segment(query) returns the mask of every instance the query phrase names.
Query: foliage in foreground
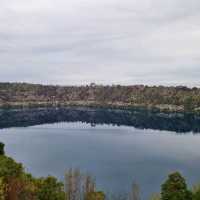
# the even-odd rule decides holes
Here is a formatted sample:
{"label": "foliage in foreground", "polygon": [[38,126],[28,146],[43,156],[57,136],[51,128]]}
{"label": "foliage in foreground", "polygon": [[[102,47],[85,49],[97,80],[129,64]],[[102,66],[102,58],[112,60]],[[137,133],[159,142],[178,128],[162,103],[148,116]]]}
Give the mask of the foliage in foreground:
{"label": "foliage in foreground", "polygon": [[[4,155],[4,145],[0,142],[0,200],[103,200],[108,199],[102,191],[97,191],[94,179],[89,175],[83,174],[78,170],[69,169],[65,175],[65,184],[57,180],[55,177],[49,176],[45,178],[35,178],[25,172],[23,167],[21,163],[16,163],[13,159]],[[167,180],[162,184],[161,189],[161,194],[156,194],[151,196],[150,200],[200,200],[200,185],[193,186],[191,190],[188,189],[186,182],[179,172],[176,172],[169,175]],[[131,193],[128,198],[125,196],[116,196],[110,199],[117,200],[117,199],[124,200],[141,200],[140,195],[140,190],[138,184],[133,184]]]}
{"label": "foliage in foreground", "polygon": [[0,200],[104,200],[105,196],[103,192],[96,191],[94,182],[90,176],[81,174],[79,170],[74,170],[70,169],[66,174],[66,180],[65,188],[63,183],[57,180],[55,177],[49,176],[45,178],[35,178],[25,172],[23,167],[21,163],[16,163],[13,159],[4,155],[4,148],[3,150],[4,145],[0,142],[0,152],[2,152],[0,155]]}
{"label": "foliage in foreground", "polygon": [[192,200],[192,193],[187,187],[187,185],[184,178],[182,177],[180,173],[176,172],[174,173],[169,175],[168,179],[167,180],[162,186],[161,199],[164,200]]}

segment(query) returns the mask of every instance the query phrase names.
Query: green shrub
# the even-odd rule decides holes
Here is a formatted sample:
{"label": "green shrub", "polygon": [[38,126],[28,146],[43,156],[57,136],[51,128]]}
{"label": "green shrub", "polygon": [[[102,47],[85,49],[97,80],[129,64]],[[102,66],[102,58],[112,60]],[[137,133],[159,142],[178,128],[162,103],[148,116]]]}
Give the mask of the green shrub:
{"label": "green shrub", "polygon": [[178,171],[169,175],[167,180],[162,186],[161,196],[161,200],[190,200],[192,199],[192,195],[190,191],[187,188],[187,186],[185,180]]}

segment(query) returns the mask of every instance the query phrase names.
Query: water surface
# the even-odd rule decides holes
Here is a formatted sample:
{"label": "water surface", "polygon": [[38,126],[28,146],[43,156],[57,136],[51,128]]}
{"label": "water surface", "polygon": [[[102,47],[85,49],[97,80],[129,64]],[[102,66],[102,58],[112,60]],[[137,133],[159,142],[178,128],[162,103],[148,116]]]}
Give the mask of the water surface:
{"label": "water surface", "polygon": [[84,171],[89,172],[96,177],[97,186],[105,191],[123,193],[128,192],[133,181],[140,185],[143,199],[147,199],[151,193],[159,191],[161,183],[165,180],[168,173],[178,170],[185,176],[190,184],[200,181],[200,176],[199,172],[200,164],[200,150],[199,119],[197,116],[175,115],[170,115],[162,113],[144,113],[144,111],[125,111],[85,109],[73,109],[29,110],[6,110],[0,112],[0,128],[0,140],[6,144],[6,153],[18,161],[23,163],[27,171],[37,176],[55,175],[62,180],[66,169],[73,167],[77,167]]}

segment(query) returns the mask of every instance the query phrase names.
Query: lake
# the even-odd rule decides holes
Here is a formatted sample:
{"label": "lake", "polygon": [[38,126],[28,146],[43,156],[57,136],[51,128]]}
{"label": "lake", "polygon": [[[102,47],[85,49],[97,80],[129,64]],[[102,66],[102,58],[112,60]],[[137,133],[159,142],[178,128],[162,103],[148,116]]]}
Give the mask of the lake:
{"label": "lake", "polygon": [[27,171],[36,176],[42,176],[53,175],[63,180],[65,171],[71,167],[80,169],[84,172],[88,172],[96,178],[97,187],[109,193],[116,193],[121,194],[126,193],[130,190],[132,182],[137,183],[140,187],[143,200],[147,199],[153,193],[160,191],[160,186],[166,178],[169,173],[178,170],[186,177],[189,184],[196,183],[200,181],[200,117],[189,114],[174,114],[160,113],[156,111],[149,111],[140,109],[134,110],[121,110],[105,109],[83,108],[63,108],[19,109],[0,110],[0,140],[6,144],[6,153],[17,161],[23,163]]}

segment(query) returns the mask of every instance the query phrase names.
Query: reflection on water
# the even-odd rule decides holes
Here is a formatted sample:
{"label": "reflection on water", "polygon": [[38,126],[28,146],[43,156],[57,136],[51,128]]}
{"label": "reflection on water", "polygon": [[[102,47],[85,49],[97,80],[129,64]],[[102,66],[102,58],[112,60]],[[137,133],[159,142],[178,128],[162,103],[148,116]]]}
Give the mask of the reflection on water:
{"label": "reflection on water", "polygon": [[[66,169],[72,167],[78,167],[82,170],[92,173],[96,178],[97,184],[100,188],[108,191],[126,192],[129,190],[132,181],[136,182],[140,185],[142,192],[142,196],[144,200],[152,193],[160,190],[160,185],[166,177],[167,173],[178,170],[187,178],[190,184],[200,181],[200,176],[199,172],[200,164],[200,134],[177,134],[171,131],[176,131],[180,133],[187,132],[197,132],[199,129],[199,120],[196,116],[176,115],[169,115],[158,113],[139,111],[124,111],[84,109],[71,109],[63,109],[31,110],[15,111],[11,110],[2,112],[0,118],[0,124],[1,128],[10,127],[14,128],[0,129],[0,140],[6,144],[6,150],[7,154],[13,157],[18,161],[23,162],[29,172],[39,176],[44,176],[50,174],[54,175],[62,179]],[[119,126],[113,126],[108,124],[121,125]]]}
{"label": "reflection on water", "polygon": [[98,124],[104,124],[121,125],[132,126],[141,129],[147,129],[164,130],[173,131],[181,133],[190,132],[196,133],[200,132],[200,116],[190,114],[172,113],[170,114],[138,109],[132,110],[125,110],[103,109],[81,108],[59,108],[37,109],[7,110],[0,110],[0,128],[15,127],[24,127],[28,126],[48,123],[63,122],[83,122],[90,123],[92,127]]}

